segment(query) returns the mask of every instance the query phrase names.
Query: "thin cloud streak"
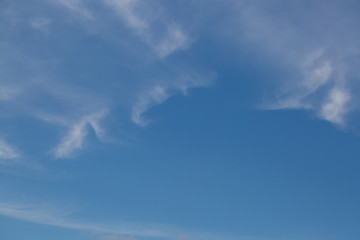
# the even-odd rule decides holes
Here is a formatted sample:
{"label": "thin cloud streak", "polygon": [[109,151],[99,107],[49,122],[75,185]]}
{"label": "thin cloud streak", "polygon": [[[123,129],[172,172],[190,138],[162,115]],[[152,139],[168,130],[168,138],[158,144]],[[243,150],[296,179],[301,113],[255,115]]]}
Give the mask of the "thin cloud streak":
{"label": "thin cloud streak", "polygon": [[[153,13],[154,9],[152,9],[148,2],[137,0],[106,0],[105,3],[112,7],[116,12],[125,22],[127,26],[131,29],[153,49],[160,58],[164,58],[173,53],[174,52],[185,49],[190,43],[190,39],[180,26],[174,20],[165,20],[161,18],[155,18]],[[161,12],[156,14],[162,14]]]}
{"label": "thin cloud streak", "polygon": [[[175,52],[186,49],[191,44],[191,38],[185,32],[179,24],[164,12],[151,5],[151,2],[139,0],[105,0],[102,3],[116,13],[117,16],[124,22],[127,27],[133,31],[135,35],[148,45],[160,59],[165,58]],[[91,24],[97,21],[101,21],[102,17],[101,16],[93,17],[97,12],[92,10],[86,3],[80,0],[56,0],[54,1],[86,20],[93,21]]]}
{"label": "thin cloud streak", "polygon": [[92,232],[98,235],[103,240],[107,239],[126,240],[147,239],[182,240],[188,240],[192,239],[201,240],[251,240],[264,239],[257,237],[245,237],[226,235],[218,235],[210,233],[202,232],[187,231],[182,228],[169,224],[157,224],[133,222],[120,222],[103,224],[99,223],[79,221],[72,218],[72,213],[77,212],[73,207],[59,208],[53,204],[32,204],[8,202],[1,201],[0,204],[0,215],[9,217],[33,223],[58,227]]}
{"label": "thin cloud streak", "polygon": [[294,83],[287,89],[282,91],[276,102],[266,106],[265,108],[274,110],[279,109],[314,109],[315,106],[308,99],[312,94],[316,94],[317,90],[326,85],[331,79],[330,79],[333,69],[330,61],[326,59],[324,60],[321,59],[322,54],[320,50],[316,50],[318,51],[313,52],[306,56],[304,62],[300,65],[299,70],[301,74],[301,79],[298,83]]}
{"label": "thin cloud streak", "polygon": [[214,80],[215,76],[213,75],[201,76],[188,76],[180,78],[178,81],[170,82],[166,82],[158,83],[140,93],[132,107],[132,111],[131,118],[134,123],[140,126],[146,127],[150,121],[143,117],[144,113],[153,107],[159,105],[163,103],[172,96],[178,93],[183,93],[181,94],[186,95],[189,89],[193,88],[206,87],[212,84]]}
{"label": "thin cloud streak", "polygon": [[86,223],[74,221],[69,218],[71,213],[69,210],[59,210],[48,204],[41,205],[37,204],[17,204],[2,202],[4,203],[0,203],[0,214],[6,216],[30,222],[35,223],[54,226],[58,227],[89,231],[94,232],[100,232],[108,234],[115,234],[132,236],[143,237],[148,237],[160,239],[177,239],[180,231],[169,225],[148,224],[134,223],[129,223],[109,224],[105,225],[92,223]]}
{"label": "thin cloud streak", "polygon": [[101,127],[100,122],[101,119],[104,118],[108,111],[100,111],[100,112],[90,115],[82,117],[80,121],[75,124],[71,126],[69,131],[62,141],[53,151],[55,158],[69,158],[73,156],[74,152],[83,148],[84,140],[87,135],[88,135],[89,127],[93,129],[96,135],[99,140],[103,140],[105,136],[105,130]]}
{"label": "thin cloud streak", "polygon": [[89,9],[85,7],[82,0],[54,0],[54,1],[72,11],[77,14],[79,14],[83,18],[87,20],[93,20],[93,17]]}

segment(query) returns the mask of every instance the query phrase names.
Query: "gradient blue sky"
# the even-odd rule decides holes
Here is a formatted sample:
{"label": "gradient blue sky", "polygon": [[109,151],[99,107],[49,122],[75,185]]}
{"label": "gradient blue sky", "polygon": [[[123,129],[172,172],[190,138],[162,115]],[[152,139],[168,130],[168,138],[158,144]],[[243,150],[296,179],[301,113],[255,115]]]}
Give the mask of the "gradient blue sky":
{"label": "gradient blue sky", "polygon": [[360,4],[358,0],[225,0],[166,1],[162,0],[1,0],[0,8],[0,240],[239,240],[358,240],[360,236],[360,146],[359,116],[360,84]]}

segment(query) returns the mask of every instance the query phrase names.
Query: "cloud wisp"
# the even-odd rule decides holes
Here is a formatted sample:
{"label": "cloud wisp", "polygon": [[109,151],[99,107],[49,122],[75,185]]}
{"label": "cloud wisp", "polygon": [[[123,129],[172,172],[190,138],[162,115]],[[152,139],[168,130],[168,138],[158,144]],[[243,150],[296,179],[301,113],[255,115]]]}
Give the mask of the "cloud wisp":
{"label": "cloud wisp", "polygon": [[176,81],[163,82],[159,82],[141,92],[138,96],[132,107],[131,120],[136,124],[140,126],[145,126],[150,122],[142,115],[150,109],[155,106],[163,103],[174,94],[181,93],[186,96],[188,90],[192,88],[205,87],[211,85],[213,82],[215,77],[212,73],[212,75],[203,76],[195,75],[188,75],[180,78]]}
{"label": "cloud wisp", "polygon": [[85,231],[100,234],[101,232],[101,239],[122,239],[120,240],[151,239],[178,240],[188,237],[184,239],[213,240],[219,240],[223,239],[230,240],[239,239],[228,236],[218,236],[206,233],[186,233],[181,229],[172,225],[166,224],[149,224],[129,222],[123,222],[107,224],[91,223],[73,220],[71,215],[74,211],[70,208],[65,208],[61,209],[57,208],[52,204],[26,204],[22,203],[0,202],[0,213],[1,215],[29,222],[46,225]]}
{"label": "cloud wisp", "polygon": [[100,124],[100,120],[105,117],[107,111],[102,111],[95,114],[90,115],[82,117],[80,121],[71,126],[68,133],[61,142],[58,146],[53,149],[54,156],[57,158],[68,158],[73,156],[74,152],[83,148],[84,140],[88,134],[89,126],[93,129],[98,139],[103,140],[105,136],[105,132]]}
{"label": "cloud wisp", "polygon": [[[302,78],[299,82],[292,85],[290,90],[288,89],[282,91],[275,103],[265,106],[268,109],[305,109],[315,111],[319,117],[332,123],[339,126],[344,126],[346,115],[349,111],[349,104],[352,98],[350,91],[347,91],[344,85],[347,83],[336,78],[336,73],[329,59],[321,60],[322,51],[317,50],[306,57],[304,62],[299,68],[302,73]],[[324,92],[321,97],[321,91]]]}
{"label": "cloud wisp", "polygon": [[359,99],[353,91],[359,87],[358,80],[360,74],[356,66],[352,64],[359,56],[360,45],[356,39],[360,36],[360,32],[356,26],[356,22],[360,20],[356,10],[351,9],[352,4],[341,4],[341,1],[319,1],[308,4],[304,2],[295,2],[288,5],[286,11],[283,9],[282,14],[275,14],[286,1],[280,0],[268,1],[270,2],[254,1],[244,1],[240,11],[244,38],[250,40],[252,45],[262,48],[259,54],[276,59],[283,66],[293,69],[293,73],[287,75],[287,79],[274,82],[278,91],[273,99],[268,99],[263,106],[264,109],[305,109],[313,111],[318,117],[341,127],[346,127],[348,114],[355,110],[354,106]]}
{"label": "cloud wisp", "polygon": [[[185,49],[190,44],[190,38],[179,25],[172,20],[159,10],[151,6],[149,2],[138,0],[107,0],[104,2],[114,9],[119,16],[123,19],[127,26],[131,29],[153,49],[160,58],[164,58],[176,51]],[[161,17],[155,17],[155,15],[161,15]]]}
{"label": "cloud wisp", "polygon": [[[50,66],[52,61],[30,51],[12,33],[25,28],[39,39],[44,40],[47,44],[50,38],[53,45],[61,44],[64,40],[69,42],[70,50],[74,38],[84,39],[93,34],[87,31],[89,26],[93,26],[100,43],[109,44],[109,38],[117,38],[126,35],[123,41],[133,41],[134,37],[141,40],[133,44],[138,44],[141,49],[149,49],[155,57],[150,65],[163,65],[167,68],[172,64],[164,63],[166,57],[189,46],[191,38],[176,20],[171,17],[159,2],[148,2],[140,0],[107,0],[99,3],[97,8],[94,1],[69,0],[54,0],[47,3],[39,2],[44,8],[48,7],[50,12],[54,10],[59,14],[59,9],[73,14],[70,25],[56,14],[51,16],[40,11],[27,16],[21,5],[9,6],[4,7],[12,8],[18,17],[16,24],[10,26],[9,37],[0,40],[0,51],[11,60],[0,65],[5,71],[2,71],[3,79],[11,79],[11,81],[0,80],[0,101],[9,103],[6,107],[14,105],[11,109],[11,113],[28,115],[34,118],[51,124],[55,127],[60,127],[67,130],[59,144],[52,149],[52,154],[57,158],[66,158],[74,156],[75,152],[83,148],[86,136],[92,128],[98,139],[104,140],[105,136],[104,128],[99,122],[107,116],[101,109],[109,109],[108,102],[112,102],[116,105],[122,105],[122,101],[132,104],[130,115],[131,121],[140,126],[145,126],[148,122],[143,115],[149,109],[164,102],[171,96],[180,92],[185,94],[187,89],[207,86],[212,80],[204,80],[196,76],[184,77],[175,76],[172,72],[169,77],[160,74],[162,79],[168,78],[168,80],[150,81],[140,74],[134,73],[136,80],[125,80],[119,85],[130,90],[119,89],[125,92],[126,97],[121,96],[121,100],[116,99],[119,95],[114,96],[115,90],[108,87],[117,84],[115,79],[106,79],[101,86],[102,92],[98,95],[96,90],[88,87],[86,83],[90,82],[98,84],[100,80],[89,77],[87,81],[75,79],[68,80],[66,76],[59,75],[56,67]],[[49,49],[46,45],[38,46],[39,42],[34,42],[37,47],[47,49],[48,55],[59,66],[64,56],[53,48]],[[52,38],[55,33],[52,29],[57,26],[70,31],[61,33],[62,39]],[[123,34],[107,33],[108,29],[121,28]],[[89,75],[88,70],[79,71],[73,69],[77,76]],[[83,32],[72,29],[77,21]],[[20,64],[26,71],[21,72],[13,70]],[[79,61],[86,60],[86,56],[79,56]],[[148,70],[152,66],[143,66]],[[114,15],[109,17],[109,12]]]}
{"label": "cloud wisp", "polygon": [[[179,24],[166,14],[156,2],[151,2],[140,0],[106,0],[101,4],[113,13],[140,39],[149,46],[156,55],[161,59],[165,58],[175,52],[186,49],[192,41]],[[103,21],[102,15],[98,12],[92,9],[86,2],[75,0],[56,0],[57,3],[65,7],[72,12],[80,16],[85,20],[96,22],[97,21]]]}
{"label": "cloud wisp", "polygon": [[87,20],[93,20],[94,18],[92,14],[86,6],[84,5],[82,0],[54,0],[54,1],[68,9],[77,14],[83,18]]}
{"label": "cloud wisp", "polygon": [[0,139],[0,164],[5,164],[5,165],[9,164],[21,156],[20,152],[12,146],[6,142],[4,140]]}
{"label": "cloud wisp", "polygon": [[35,223],[54,226],[66,228],[96,232],[110,233],[127,235],[164,238],[168,237],[169,233],[153,229],[149,226],[137,226],[132,224],[128,224],[104,225],[98,224],[77,222],[70,219],[71,210],[67,209],[59,209],[50,204],[22,204],[24,203],[16,204],[4,202],[0,204],[0,214],[6,216],[30,222]]}

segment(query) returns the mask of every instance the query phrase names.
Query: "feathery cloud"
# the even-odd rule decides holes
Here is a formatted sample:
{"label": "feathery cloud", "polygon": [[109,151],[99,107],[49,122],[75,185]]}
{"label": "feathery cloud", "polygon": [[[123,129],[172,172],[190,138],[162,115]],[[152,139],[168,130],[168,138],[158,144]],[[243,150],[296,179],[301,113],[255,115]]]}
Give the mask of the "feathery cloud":
{"label": "feathery cloud", "polygon": [[74,152],[83,148],[84,140],[88,133],[89,127],[93,129],[98,139],[102,140],[105,136],[105,132],[103,128],[102,128],[100,124],[100,120],[106,115],[106,111],[101,111],[87,116],[83,116],[80,121],[71,126],[69,132],[57,147],[53,151],[56,158],[67,158],[72,157]]}
{"label": "feathery cloud", "polygon": [[[159,11],[156,7],[152,6],[151,2],[138,0],[106,0],[102,3],[112,8],[111,9],[115,12],[118,17],[122,19],[126,26],[129,28],[153,50],[158,57],[164,58],[173,53],[180,50],[186,49],[190,43],[190,38],[176,21],[172,20],[170,16],[166,16],[166,13]],[[78,0],[55,0],[60,4],[64,6],[71,11],[81,16],[86,20],[101,21],[101,17],[98,18],[94,18],[91,9],[84,1]]]}
{"label": "feathery cloud", "polygon": [[72,219],[73,208],[58,208],[53,204],[32,204],[5,202],[0,202],[0,215],[6,216],[17,219],[34,223],[72,229],[89,231],[90,232],[97,233],[101,240],[130,240],[154,238],[156,239],[173,240],[193,239],[202,240],[230,240],[249,239],[231,236],[221,235],[215,235],[210,233],[198,232],[184,232],[184,230],[169,224],[151,224],[128,222],[123,222],[107,224],[80,221]]}
{"label": "feathery cloud", "polygon": [[99,232],[111,234],[122,235],[145,237],[155,237],[159,239],[174,239],[177,230],[172,226],[153,224],[129,223],[108,224],[106,225],[95,223],[88,223],[79,221],[75,221],[70,218],[72,212],[70,208],[60,209],[51,204],[26,204],[22,203],[0,202],[0,214],[6,216],[30,222],[47,225],[80,230],[85,230],[93,232]]}
{"label": "feathery cloud", "polygon": [[141,126],[145,126],[150,122],[142,116],[143,114],[151,108],[155,106],[163,103],[169,98],[173,95],[179,93],[186,95],[188,89],[193,88],[204,87],[208,86],[212,83],[214,79],[214,75],[203,76],[190,75],[183,77],[179,78],[179,80],[172,82],[163,82],[157,83],[139,94],[138,95],[136,100],[132,107],[132,111],[131,118],[134,123]]}
{"label": "feathery cloud", "polygon": [[75,13],[80,15],[82,17],[87,20],[92,20],[93,18],[92,14],[88,8],[84,5],[82,0],[54,0],[58,3],[67,8]]}
{"label": "feathery cloud", "polygon": [[[282,65],[293,69],[294,73],[289,75],[288,79],[273,82],[278,90],[273,99],[268,99],[263,107],[267,109],[306,109],[312,111],[321,118],[339,126],[346,126],[347,114],[356,109],[353,106],[359,99],[353,91],[359,87],[359,82],[354,79],[359,78],[360,73],[354,63],[359,56],[360,45],[356,39],[360,36],[360,32],[356,26],[360,19],[355,10],[349,9],[350,5],[339,3],[342,1],[321,1],[308,3],[302,2],[296,2],[287,5],[287,9],[280,14],[275,13],[285,0],[273,0],[265,3],[261,1],[244,1],[241,10],[241,15],[243,30],[243,37],[251,41],[253,45],[261,48],[260,55],[265,56],[270,55],[272,59],[276,59]],[[323,8],[324,3],[327,7]]]}
{"label": "feathery cloud", "polygon": [[321,117],[335,124],[337,124],[341,126],[344,124],[344,117],[343,117],[349,110],[347,106],[348,106],[348,104],[351,99],[349,92],[343,89],[338,88],[334,87],[330,92],[328,98],[323,104],[321,108]]}
{"label": "feathery cloud", "polygon": [[0,139],[0,164],[8,164],[10,159],[11,160],[18,158],[19,156],[20,158],[20,154],[18,150],[17,150],[6,142],[4,140]]}

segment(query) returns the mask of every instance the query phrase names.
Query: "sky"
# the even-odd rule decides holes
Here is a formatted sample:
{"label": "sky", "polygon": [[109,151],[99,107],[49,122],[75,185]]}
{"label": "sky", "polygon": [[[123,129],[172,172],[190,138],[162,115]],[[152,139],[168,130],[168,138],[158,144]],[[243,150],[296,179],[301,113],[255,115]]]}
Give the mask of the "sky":
{"label": "sky", "polygon": [[359,218],[360,212],[360,147],[360,80],[360,2],[356,0],[171,0],[31,0],[0,0],[0,240],[239,240],[356,240],[360,238]]}

